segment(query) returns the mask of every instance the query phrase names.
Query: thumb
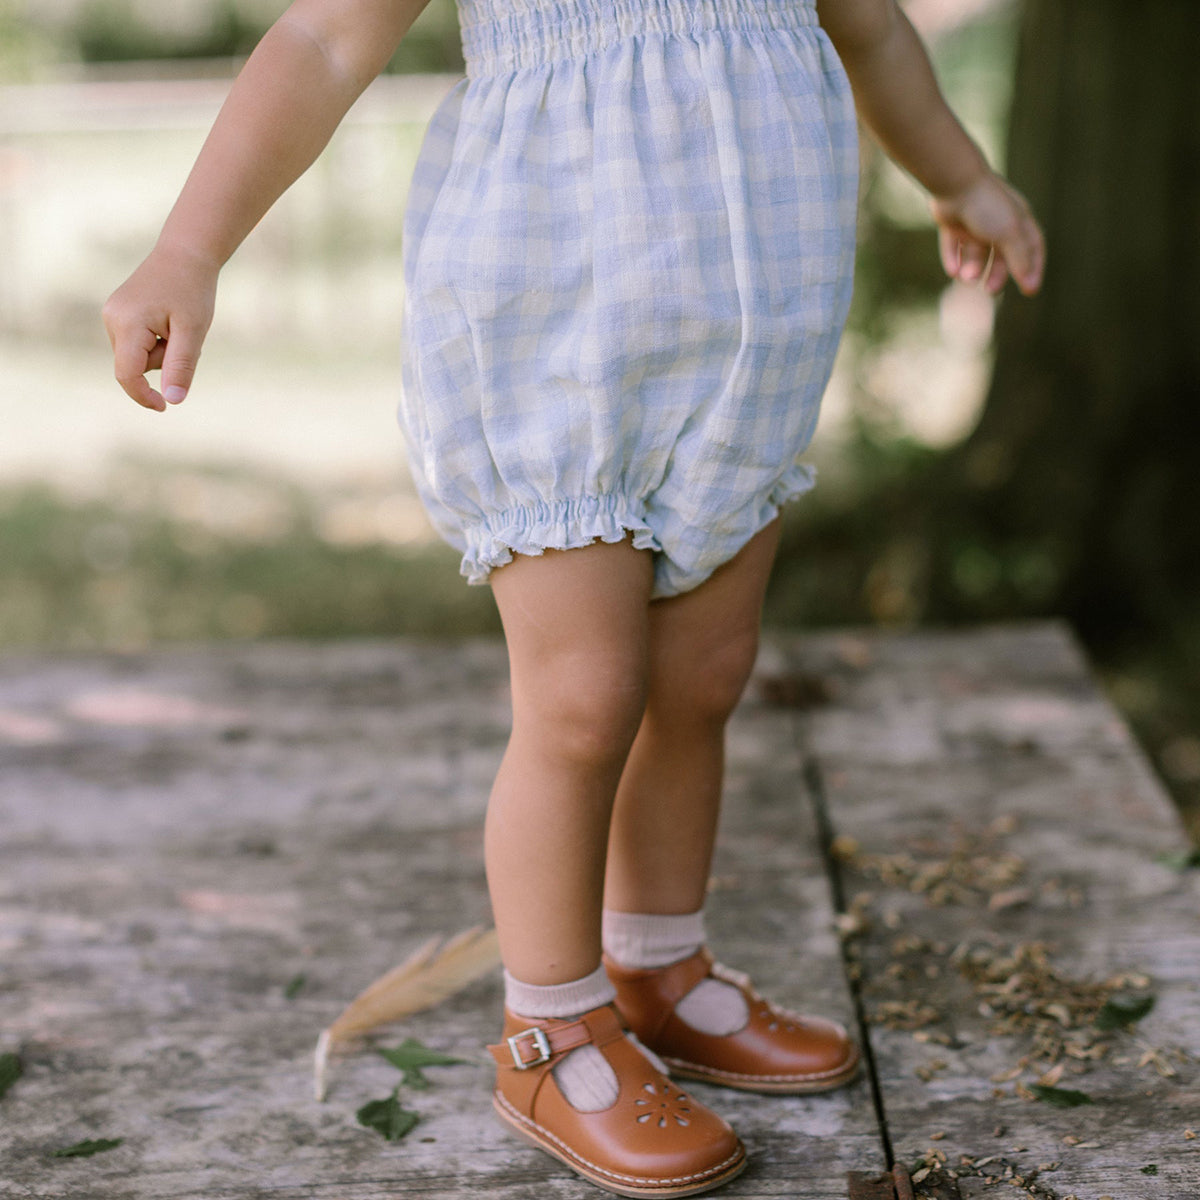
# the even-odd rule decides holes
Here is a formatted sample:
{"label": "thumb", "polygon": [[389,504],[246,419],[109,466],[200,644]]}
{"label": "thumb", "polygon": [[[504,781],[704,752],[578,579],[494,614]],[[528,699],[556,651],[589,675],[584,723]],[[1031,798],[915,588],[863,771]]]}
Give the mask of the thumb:
{"label": "thumb", "polygon": [[168,403],[179,404],[185,397],[192,384],[204,336],[204,329],[186,325],[172,325],[163,355],[161,383],[163,397]]}

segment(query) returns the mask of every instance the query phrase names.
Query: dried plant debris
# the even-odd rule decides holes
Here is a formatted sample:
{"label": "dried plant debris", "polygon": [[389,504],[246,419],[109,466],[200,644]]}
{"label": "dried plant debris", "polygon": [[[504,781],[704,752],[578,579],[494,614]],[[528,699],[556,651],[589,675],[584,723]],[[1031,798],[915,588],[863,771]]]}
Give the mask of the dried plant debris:
{"label": "dried plant debris", "polygon": [[500,962],[497,936],[494,929],[472,927],[445,941],[439,937],[432,937],[404,961],[371,984],[353,1000],[331,1025],[320,1033],[314,1057],[314,1089],[317,1100],[325,1098],[329,1060],[335,1051],[353,1043],[368,1032],[439,1004],[472,982],[492,971]]}
{"label": "dried plant debris", "polygon": [[[962,1153],[952,1165],[946,1152],[936,1147],[930,1147],[918,1161],[910,1167],[910,1176],[918,1198],[931,1196],[942,1181],[955,1181],[966,1178],[976,1178],[988,1185],[1003,1185],[1012,1190],[1009,1194],[1023,1195],[1041,1200],[1057,1200],[1057,1192],[1040,1182],[1040,1176],[1053,1172],[1060,1166],[1061,1162],[1044,1162],[1032,1167],[1024,1167],[1000,1154],[977,1157]],[[1015,1147],[1014,1152],[1020,1152],[1025,1147]]]}
{"label": "dried plant debris", "polygon": [[904,984],[904,999],[880,998],[870,1008],[870,1021],[884,1028],[910,1032],[916,1041],[949,1047],[957,1042],[941,1025],[962,1009],[962,995],[953,996],[941,971],[926,995],[920,984],[931,979],[929,957],[940,958],[947,971],[968,985],[976,1013],[988,1021],[988,1033],[1022,1040],[1027,1048],[1015,1064],[990,1076],[994,1084],[1011,1083],[1030,1071],[1039,1076],[1034,1088],[1018,1082],[1015,1092],[1026,1099],[1052,1103],[1065,1069],[1080,1075],[1102,1059],[1119,1067],[1135,1061],[1138,1068],[1151,1067],[1163,1078],[1178,1074],[1171,1058],[1181,1058],[1183,1052],[1128,1039],[1134,1025],[1154,1008],[1149,977],[1137,971],[1120,971],[1102,980],[1078,979],[1055,967],[1046,943],[1028,942],[1009,945],[964,942],[954,947],[906,934],[892,939],[888,948],[892,960],[864,990],[866,995],[893,992],[898,983]]}
{"label": "dried plant debris", "polygon": [[[1148,977],[1137,972],[1118,972],[1101,981],[1073,978],[1052,965],[1048,946],[1041,942],[1029,942],[1010,947],[962,944],[950,955],[960,974],[971,984],[978,999],[978,1013],[991,1021],[990,1032],[1000,1035],[1021,1035],[1031,1040],[1032,1048],[1024,1061],[1033,1066],[1051,1066],[1064,1060],[1087,1063],[1108,1057],[1115,1043],[1114,1035],[1149,1011],[1153,1003]],[[1101,1020],[1101,1015],[1115,1011],[1123,1013],[1123,1021]]]}
{"label": "dried plant debris", "polygon": [[886,854],[864,853],[856,839],[843,834],[834,838],[830,848],[834,858],[855,870],[886,885],[924,896],[931,905],[940,906],[949,904],[986,905],[994,911],[1027,903],[1035,897],[1034,889],[1020,883],[1026,873],[1026,861],[1017,854],[1000,850],[996,844],[997,838],[1016,830],[1015,822],[1009,818],[998,818],[982,834],[959,831],[949,848],[931,843],[927,848],[930,853],[922,854],[908,850]]}

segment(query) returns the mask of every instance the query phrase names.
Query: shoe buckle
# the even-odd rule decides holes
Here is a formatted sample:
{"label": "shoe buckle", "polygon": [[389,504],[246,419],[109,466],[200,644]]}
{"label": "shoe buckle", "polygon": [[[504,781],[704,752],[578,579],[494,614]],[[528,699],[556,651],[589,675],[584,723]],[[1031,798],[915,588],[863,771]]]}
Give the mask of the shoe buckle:
{"label": "shoe buckle", "polygon": [[[541,1028],[532,1027],[506,1039],[517,1070],[526,1070],[549,1061],[552,1055],[550,1044],[545,1032]],[[537,1057],[531,1060],[524,1060],[518,1045],[525,1039],[531,1039],[537,1051]]]}

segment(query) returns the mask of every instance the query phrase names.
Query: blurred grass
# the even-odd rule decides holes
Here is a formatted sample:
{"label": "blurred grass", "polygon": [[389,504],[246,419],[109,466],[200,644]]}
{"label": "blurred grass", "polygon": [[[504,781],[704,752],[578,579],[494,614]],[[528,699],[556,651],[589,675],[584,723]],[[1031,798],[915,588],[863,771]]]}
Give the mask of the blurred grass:
{"label": "blurred grass", "polygon": [[[239,638],[395,636],[435,637],[501,633],[490,589],[465,585],[454,550],[425,540],[395,544],[373,539],[345,545],[332,536],[311,494],[293,481],[252,468],[129,462],[128,468],[153,484],[133,497],[72,498],[42,483],[0,490],[0,649],[135,650],[157,642]],[[1015,585],[979,545],[974,566],[959,573],[959,591],[930,604],[925,545],[908,531],[922,517],[915,504],[906,517],[900,497],[932,451],[903,439],[875,440],[865,431],[850,450],[859,467],[844,474],[839,485],[817,489],[785,511],[785,538],[766,603],[766,626],[793,629],[854,625],[904,629],[932,620],[951,625],[1004,616],[1041,615],[1036,594],[1027,592],[1024,604],[995,604],[989,597]],[[1195,841],[1200,842],[1200,704],[1188,666],[1200,644],[1200,622],[1184,646],[1164,644],[1088,647],[1104,686],[1146,749],[1177,802]],[[241,503],[244,520],[210,519],[223,506],[203,504],[204,490]],[[192,516],[166,501],[183,474],[190,480]]]}
{"label": "blurred grass", "polygon": [[207,479],[214,488],[250,483],[270,520],[247,521],[246,528],[173,514],[155,492],[136,505],[120,504],[117,496],[73,499],[46,485],[34,484],[0,490],[0,649],[19,646],[52,649],[136,649],[159,641],[249,637],[318,637],[499,633],[500,627],[488,588],[468,588],[458,572],[458,555],[447,547],[425,542],[394,546],[380,541],[344,545],[323,536],[312,498],[289,479],[271,479],[256,469],[249,478],[232,469],[175,466],[172,475],[187,469],[193,482]]}

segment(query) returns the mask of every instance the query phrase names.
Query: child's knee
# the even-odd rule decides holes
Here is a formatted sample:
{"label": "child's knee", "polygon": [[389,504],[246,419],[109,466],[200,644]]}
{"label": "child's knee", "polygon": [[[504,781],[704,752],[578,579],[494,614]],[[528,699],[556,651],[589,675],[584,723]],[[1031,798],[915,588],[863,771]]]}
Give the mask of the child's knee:
{"label": "child's knee", "polygon": [[758,650],[758,628],[752,627],[730,632],[714,644],[699,648],[693,654],[675,657],[670,666],[653,674],[649,703],[658,717],[720,724],[727,720],[740,700],[754,667]]}
{"label": "child's knee", "polygon": [[514,695],[514,719],[518,724],[536,722],[550,752],[575,762],[597,764],[624,761],[640,724],[647,696],[647,669],[644,655],[631,648],[618,650],[614,648],[604,651],[568,652],[542,667],[536,679],[527,680],[520,696]]}

